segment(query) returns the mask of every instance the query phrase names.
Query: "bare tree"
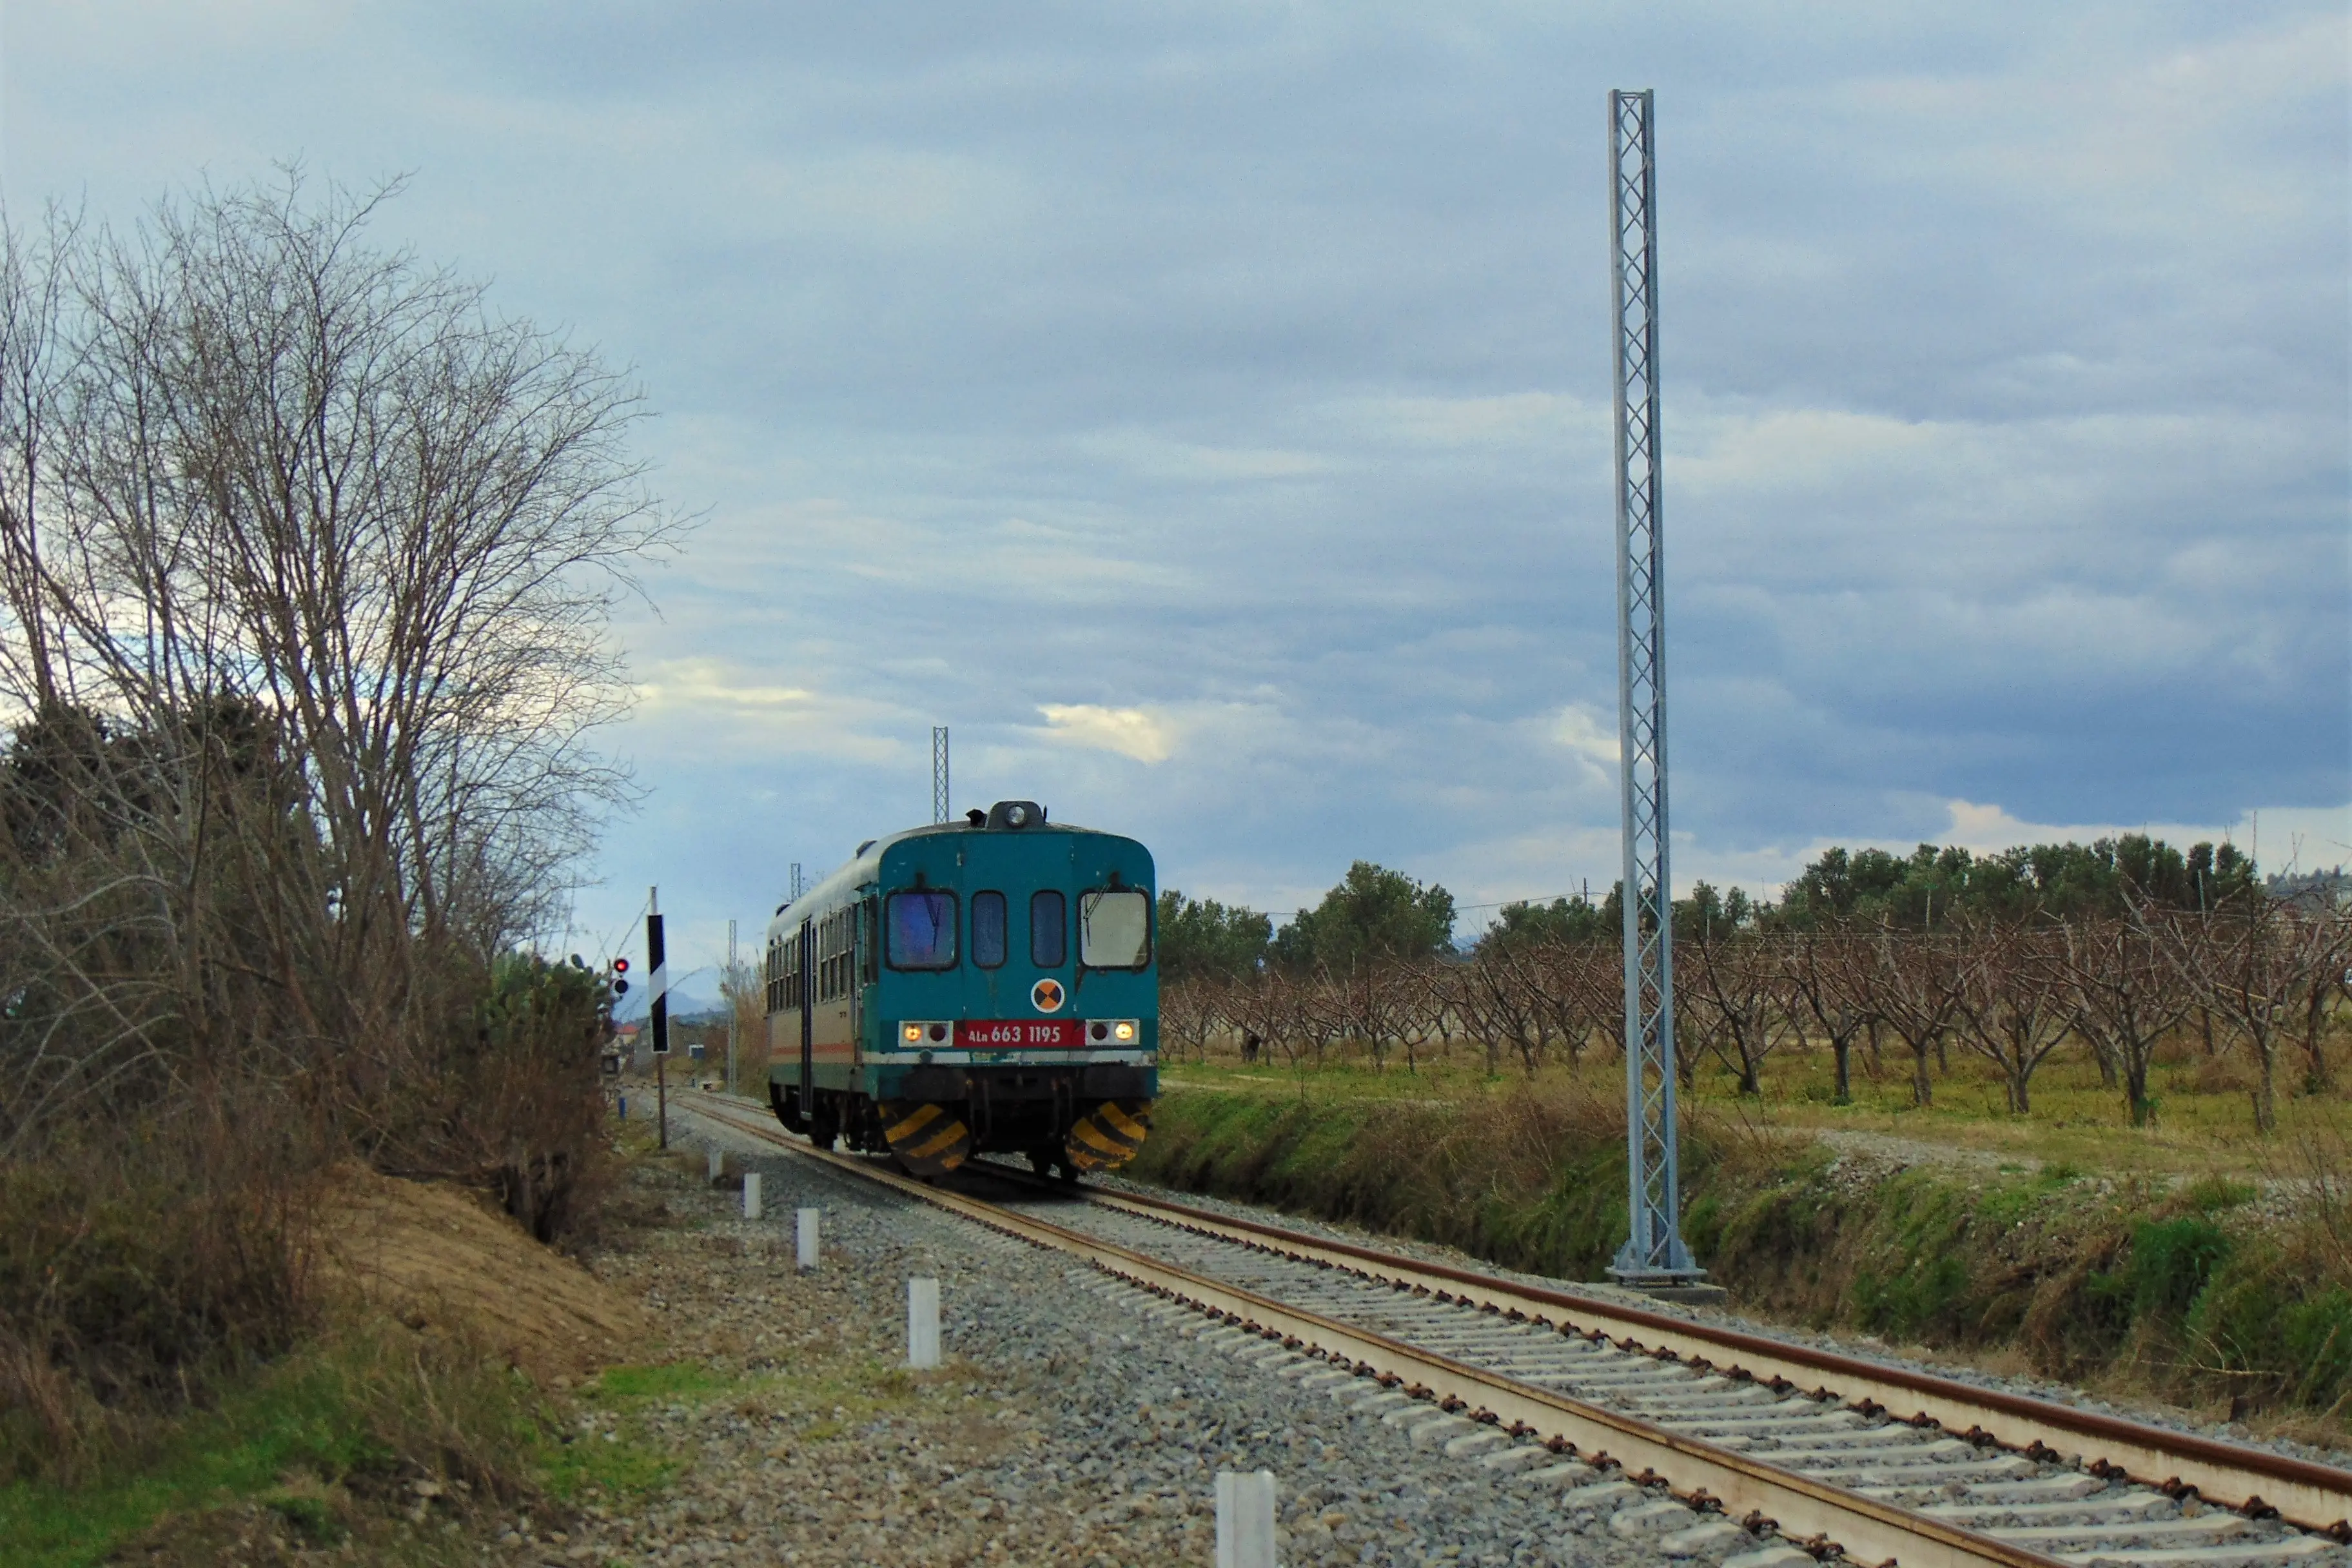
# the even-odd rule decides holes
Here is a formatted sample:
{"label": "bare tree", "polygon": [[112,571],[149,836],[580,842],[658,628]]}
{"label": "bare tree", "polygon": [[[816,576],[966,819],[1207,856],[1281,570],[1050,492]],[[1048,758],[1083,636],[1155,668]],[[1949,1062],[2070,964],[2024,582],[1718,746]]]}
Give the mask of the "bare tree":
{"label": "bare tree", "polygon": [[[27,1254],[0,1275],[0,1408],[70,1366],[103,1410],[194,1392],[205,1371],[283,1348],[303,1320],[304,1225],[333,1163],[356,1152],[385,1169],[475,1181],[543,1237],[580,1215],[600,1180],[604,983],[592,971],[512,950],[559,913],[565,878],[627,783],[589,743],[626,699],[608,623],[635,569],[673,534],[625,448],[636,395],[590,354],[489,310],[478,289],[365,241],[377,197],[307,199],[293,176],[281,185],[167,202],[132,233],[0,227],[0,708],[11,734],[0,755],[0,1169]],[[103,1258],[75,1240],[103,1220]]]}
{"label": "bare tree", "polygon": [[1833,1103],[1851,1104],[1851,1048],[1853,1038],[1874,1022],[1872,973],[1875,956],[1842,924],[1825,929],[1810,927],[1799,932],[1787,954],[1790,1010],[1811,1017],[1831,1047],[1833,1060]]}
{"label": "bare tree", "polygon": [[[2247,904],[2227,906],[2205,917],[2199,975],[2206,1000],[2242,1032],[2255,1058],[2258,1078],[2251,1095],[2257,1129],[2265,1133],[2276,1131],[2276,1068],[2280,1041],[2305,1017],[2306,1002],[2317,979],[2323,986],[2334,980],[2331,945],[2315,938],[2306,922],[2294,911],[2264,898]],[[2327,973],[2315,970],[2322,962],[2331,963]]]}
{"label": "bare tree", "polygon": [[1467,963],[1444,966],[1439,970],[1452,1011],[1484,1051],[1486,1074],[1490,1078],[1499,1076],[1501,1055],[1521,1026],[1516,997],[1488,953]]}
{"label": "bare tree", "polygon": [[1244,1033],[1244,1060],[1252,1059],[1248,1041],[1253,1038],[1260,1042],[1260,1048],[1269,1045],[1282,1051],[1286,1065],[1296,1066],[1298,1047],[1305,1033],[1299,984],[1284,973],[1269,971],[1242,994],[1234,1021]]}
{"label": "bare tree", "polygon": [[1196,975],[1162,986],[1160,1017],[1162,1040],[1182,1047],[1190,1047],[1200,1061],[1207,1061],[1209,1041],[1228,1027],[1230,983],[1207,975]]}
{"label": "bare tree", "polygon": [[1570,990],[1582,1015],[1602,1030],[1621,1058],[1626,1051],[1624,973],[1621,947],[1604,942],[1558,943],[1553,946],[1556,982]]}
{"label": "bare tree", "polygon": [[1551,941],[1531,947],[1521,955],[1537,1005],[1552,1033],[1567,1049],[1571,1062],[1580,1062],[1596,1021],[1590,1011],[1590,994],[1562,962],[1564,944]]}
{"label": "bare tree", "polygon": [[1394,966],[1389,973],[1389,982],[1394,992],[1390,1005],[1399,1042],[1405,1050],[1409,1073],[1416,1073],[1425,1047],[1443,1039],[1447,1018],[1444,990],[1430,978],[1441,965],[1417,964]]}
{"label": "bare tree", "polygon": [[[79,1016],[69,1071],[5,1077],[26,1092],[0,1103],[0,1141],[20,1139],[67,1092],[97,1092],[140,1061],[221,1059],[224,1030],[337,1097],[362,1143],[430,1128],[401,1105],[434,1090],[419,1068],[473,1031],[453,1016],[497,951],[547,923],[565,874],[626,782],[588,742],[626,701],[607,626],[637,566],[673,536],[625,447],[637,394],[589,353],[490,311],[478,288],[365,243],[380,198],[331,194],[313,205],[293,175],[280,185],[165,203],[133,234],[92,237],[61,227],[38,246],[10,234],[0,304],[0,700],[32,718],[16,803],[36,816],[40,752],[76,752],[104,828],[28,852],[0,911]],[[114,910],[145,956],[89,948],[46,880],[76,858],[74,879]],[[61,1059],[17,1032],[11,1066]]]}
{"label": "bare tree", "polygon": [[1933,1085],[1928,1065],[1930,1056],[1952,1024],[1961,992],[1960,947],[1950,933],[1920,934],[1899,940],[1884,926],[1870,938],[1876,963],[1871,973],[1872,1011],[1906,1043],[1913,1057],[1912,1084],[1915,1104],[1925,1109],[1932,1103]]}
{"label": "bare tree", "polygon": [[1760,1064],[1793,1034],[1792,1020],[1778,1000],[1784,980],[1780,956],[1773,944],[1752,933],[1736,933],[1682,944],[1681,952],[1691,973],[1690,996],[1706,1014],[1702,1043],[1737,1075],[1740,1094],[1761,1094]]}
{"label": "bare tree", "polygon": [[2196,997],[2186,965],[2184,928],[2161,913],[2143,908],[2120,920],[2085,920],[2061,929],[2055,958],[2073,1005],[2072,1027],[2090,1044],[2101,1061],[2119,1069],[2132,1126],[2146,1127],[2151,1112],[2147,1083],[2158,1044],[2185,1019]]}
{"label": "bare tree", "polygon": [[1965,953],[1959,967],[1955,1011],[1961,1042],[1993,1064],[2001,1075],[2011,1112],[2019,1115],[2030,1113],[2030,1079],[2066,1037],[2070,1023],[2063,966],[2053,936],[2026,926],[1971,927],[1959,921]]}
{"label": "bare tree", "polygon": [[1499,944],[1490,954],[1481,954],[1481,962],[1490,957],[1495,970],[1494,982],[1507,997],[1511,1044],[1519,1056],[1525,1073],[1533,1078],[1548,1053],[1558,1033],[1562,1008],[1546,986],[1546,975],[1529,945]]}
{"label": "bare tree", "polygon": [[2331,1078],[2326,1049],[2326,1037],[2336,1010],[2347,991],[2352,991],[2352,914],[2338,910],[2300,912],[2298,920],[2306,953],[2300,998],[2299,1040],[2305,1057],[2305,1091],[2317,1094],[2329,1088]]}

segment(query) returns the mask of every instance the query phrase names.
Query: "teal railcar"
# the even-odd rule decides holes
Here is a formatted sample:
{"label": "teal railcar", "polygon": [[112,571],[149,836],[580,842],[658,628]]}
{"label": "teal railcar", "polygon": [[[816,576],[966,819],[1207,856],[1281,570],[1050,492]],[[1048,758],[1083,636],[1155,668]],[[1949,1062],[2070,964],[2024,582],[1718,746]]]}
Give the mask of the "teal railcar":
{"label": "teal railcar", "polygon": [[853,860],[778,909],[767,932],[764,963],[771,1100],[782,1125],[822,1147],[887,1152],[914,1174],[936,1175],[982,1152],[1024,1152],[1037,1170],[1071,1175],[1123,1164],[1144,1141],[1156,1092],[1159,1035],[1154,862],[1142,843],[1117,835],[1052,823],[1034,801],[1006,801],[954,823],[922,826],[862,844]]}

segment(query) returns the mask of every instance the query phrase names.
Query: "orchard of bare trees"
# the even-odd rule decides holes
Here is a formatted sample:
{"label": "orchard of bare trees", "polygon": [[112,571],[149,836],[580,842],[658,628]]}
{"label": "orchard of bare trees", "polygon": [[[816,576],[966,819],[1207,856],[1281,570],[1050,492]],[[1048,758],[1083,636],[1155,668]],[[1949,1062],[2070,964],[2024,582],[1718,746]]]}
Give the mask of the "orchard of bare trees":
{"label": "orchard of bare trees", "polygon": [[[1759,1094],[1775,1070],[1801,1056],[1827,1062],[1833,1101],[1850,1100],[1857,1074],[1905,1085],[1912,1103],[1928,1106],[1959,1063],[1995,1085],[2010,1113],[2031,1112],[2038,1072],[2066,1053],[2089,1065],[2133,1125],[2146,1125],[2160,1103],[2150,1086],[2159,1054],[2241,1066],[2257,1129],[2275,1128],[2283,1083],[2304,1093],[2327,1090],[2347,1036],[2346,969],[2352,964],[2352,914],[2325,900],[2269,898],[2239,861],[2229,877],[2202,899],[2158,898],[2128,877],[2060,909],[2056,900],[1952,900],[1942,913],[1808,895],[1801,881],[1778,907],[1715,899],[1706,888],[1678,909],[1674,974],[1678,1066],[1685,1079],[1717,1072],[1737,1093]],[[1345,1059],[1412,1070],[1434,1056],[1471,1053],[1489,1074],[1622,1058],[1624,980],[1614,905],[1516,906],[1467,953],[1445,946],[1213,967],[1171,976],[1162,990],[1163,1047],[1172,1058],[1259,1057],[1293,1067]]]}

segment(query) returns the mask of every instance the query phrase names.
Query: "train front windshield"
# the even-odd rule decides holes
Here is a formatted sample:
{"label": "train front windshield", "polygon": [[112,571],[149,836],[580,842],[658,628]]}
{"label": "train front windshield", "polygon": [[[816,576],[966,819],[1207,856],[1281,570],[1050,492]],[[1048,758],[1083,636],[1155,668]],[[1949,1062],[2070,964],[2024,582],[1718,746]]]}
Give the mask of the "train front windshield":
{"label": "train front windshield", "polygon": [[1084,967],[1097,969],[1139,969],[1147,960],[1150,903],[1143,893],[1125,889],[1087,892],[1080,900],[1080,963]]}
{"label": "train front windshield", "polygon": [[887,900],[886,920],[887,959],[892,967],[902,969],[944,969],[953,967],[956,961],[957,903],[952,894],[941,891],[919,890],[893,893]]}

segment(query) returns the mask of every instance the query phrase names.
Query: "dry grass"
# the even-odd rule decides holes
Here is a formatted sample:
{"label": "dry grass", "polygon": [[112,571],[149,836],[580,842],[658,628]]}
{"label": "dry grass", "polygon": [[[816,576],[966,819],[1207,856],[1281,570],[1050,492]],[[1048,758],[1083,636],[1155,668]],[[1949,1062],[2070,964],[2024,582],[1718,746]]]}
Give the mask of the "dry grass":
{"label": "dry grass", "polygon": [[[1767,1060],[1761,1095],[1739,1096],[1735,1080],[1711,1060],[1701,1063],[1682,1095],[1685,1107],[1735,1123],[1790,1133],[1864,1133],[1916,1143],[1920,1159],[1940,1151],[2029,1170],[2050,1164],[2112,1173],[2191,1179],[2213,1174],[2263,1180],[2298,1140],[2340,1138],[2352,1124],[2352,1106],[2336,1093],[2292,1094],[2279,1103],[2279,1133],[2266,1139],[2254,1129],[2248,1066],[2235,1055],[2207,1059],[2195,1038],[2183,1037],[2160,1054],[2154,1079],[2156,1119],[2148,1128],[2130,1127],[2121,1089],[2104,1087],[2093,1060],[2062,1053],[2033,1079],[2032,1114],[2012,1117],[1990,1064],[1958,1050],[1936,1080],[1935,1103],[1923,1109],[1911,1103],[1907,1061],[1890,1054],[1874,1068],[1857,1049],[1851,1105],[1832,1104],[1832,1063],[1827,1050],[1784,1048]],[[1528,1084],[1544,1092],[1622,1099],[1622,1068],[1614,1052],[1589,1052],[1575,1064],[1556,1052],[1532,1078],[1517,1070],[1489,1078],[1479,1049],[1458,1043],[1408,1073],[1394,1056],[1383,1071],[1364,1053],[1342,1043],[1318,1067],[1265,1061],[1244,1067],[1231,1051],[1213,1052],[1209,1060],[1162,1067],[1162,1088],[1178,1092],[1192,1088],[1336,1102],[1361,1100],[1454,1104],[1486,1102]]]}
{"label": "dry grass", "polygon": [[457,1335],[499,1364],[520,1368],[545,1385],[611,1363],[654,1336],[656,1326],[639,1306],[604,1285],[577,1263],[544,1247],[532,1246],[512,1217],[493,1210],[480,1194],[444,1184],[421,1184],[383,1177],[360,1166],[339,1169],[330,1192],[320,1261],[323,1287],[350,1292],[368,1312],[395,1321],[419,1335]]}
{"label": "dry grass", "polygon": [[[2060,1377],[2124,1398],[2161,1398],[2218,1415],[2287,1423],[2312,1441],[2342,1442],[2352,1390],[2352,1138],[2325,1116],[2263,1146],[2236,1149],[2223,1170],[2184,1153],[2168,1170],[2000,1160],[1957,1140],[1914,1159],[1902,1153],[1823,1146],[1811,1128],[1751,1098],[1695,1096],[1685,1102],[1685,1235],[1744,1309],[1780,1321],[1855,1331],[2001,1372]],[[1507,1267],[1597,1279],[1625,1232],[1622,1081],[1594,1071],[1486,1079],[1475,1073],[1379,1074],[1344,1065],[1286,1079],[1278,1071],[1184,1068],[1160,1106],[1137,1175],[1457,1247]]]}

